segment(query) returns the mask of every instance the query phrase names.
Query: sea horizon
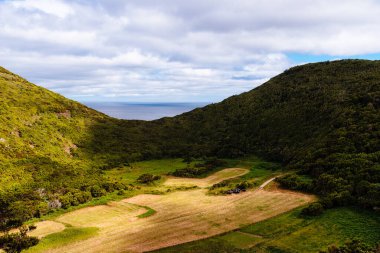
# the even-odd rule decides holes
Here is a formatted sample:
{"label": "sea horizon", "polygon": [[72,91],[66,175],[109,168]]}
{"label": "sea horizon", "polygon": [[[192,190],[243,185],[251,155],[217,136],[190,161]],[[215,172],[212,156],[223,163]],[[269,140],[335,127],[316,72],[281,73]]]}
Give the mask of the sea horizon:
{"label": "sea horizon", "polygon": [[211,102],[112,102],[93,101],[89,102],[81,102],[89,107],[105,114],[112,117],[120,119],[135,120],[154,120],[159,119],[165,117],[172,117],[192,110],[201,107],[211,104]]}

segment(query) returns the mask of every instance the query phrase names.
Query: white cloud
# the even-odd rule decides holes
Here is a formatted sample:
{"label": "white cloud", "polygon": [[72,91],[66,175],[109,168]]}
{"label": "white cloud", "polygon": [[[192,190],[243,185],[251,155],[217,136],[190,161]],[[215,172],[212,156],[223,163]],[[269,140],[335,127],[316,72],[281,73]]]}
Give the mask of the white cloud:
{"label": "white cloud", "polygon": [[64,2],[57,0],[27,0],[23,1],[13,1],[11,2],[13,6],[17,8],[21,8],[33,11],[38,10],[48,14],[54,15],[58,17],[63,18],[67,17],[69,14],[73,14],[73,10],[69,5],[64,3]]}
{"label": "white cloud", "polygon": [[294,64],[288,57],[289,53],[330,55],[335,58],[361,54],[379,53],[380,23],[380,2],[373,0],[269,0],[198,0],[188,1],[166,0],[141,0],[137,1],[105,0],[86,1],[82,0],[27,0],[22,1],[0,1],[0,64],[36,83],[73,98],[146,101],[215,101],[253,88]]}

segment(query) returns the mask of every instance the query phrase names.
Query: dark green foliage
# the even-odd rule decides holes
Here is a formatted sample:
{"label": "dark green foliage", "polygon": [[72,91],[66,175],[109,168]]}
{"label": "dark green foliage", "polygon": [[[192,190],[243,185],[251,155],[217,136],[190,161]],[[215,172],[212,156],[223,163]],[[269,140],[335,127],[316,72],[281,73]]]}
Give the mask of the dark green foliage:
{"label": "dark green foliage", "polygon": [[204,175],[213,171],[219,167],[223,166],[227,163],[221,159],[219,159],[215,157],[210,157],[212,158],[206,158],[204,163],[198,163],[193,166],[195,167],[191,167],[189,164],[186,168],[181,169],[177,169],[177,170],[171,173],[171,175],[179,177],[190,177],[190,178],[194,177],[198,177]]}
{"label": "dark green foliage", "polygon": [[34,225],[29,225],[28,227],[29,231],[35,230],[37,227]]}
{"label": "dark green foliage", "polygon": [[380,196],[379,192],[380,176],[379,164],[380,160],[380,61],[346,60],[305,65],[292,68],[261,86],[251,91],[227,99],[220,103],[207,106],[171,119],[164,119],[153,122],[155,124],[163,124],[168,131],[164,136],[167,144],[164,149],[166,153],[172,148],[180,152],[184,150],[194,156],[207,155],[216,155],[224,157],[230,157],[254,153],[270,159],[281,161],[288,168],[297,170],[314,178],[308,182],[287,183],[291,188],[312,191],[320,195],[333,206],[356,204],[371,208],[380,206]]}
{"label": "dark green foliage", "polygon": [[380,249],[380,244],[378,247],[374,248],[367,245],[361,241],[359,240],[353,240],[348,242],[344,245],[340,247],[338,247],[334,245],[330,246],[327,251],[320,251],[320,253],[378,253]]}
{"label": "dark green foliage", "polygon": [[253,185],[250,183],[246,181],[244,181],[242,182],[237,184],[236,187],[237,188],[241,190],[245,190],[251,188]]}
{"label": "dark green foliage", "polygon": [[312,182],[310,180],[306,180],[303,178],[295,174],[289,174],[282,177],[277,178],[276,181],[280,183],[280,185],[286,188],[294,190],[305,191],[311,191],[313,188]]}
{"label": "dark green foliage", "polygon": [[224,181],[217,183],[211,186],[210,189],[211,190],[218,188],[221,188],[229,186],[231,184],[230,180],[224,180]]}
{"label": "dark green foliage", "polygon": [[323,213],[324,209],[323,205],[320,203],[316,202],[311,204],[302,210],[301,214],[308,216],[317,216]]}
{"label": "dark green foliage", "polygon": [[148,184],[152,183],[157,180],[160,180],[161,178],[161,176],[154,175],[146,173],[147,174],[142,174],[142,175],[138,177],[137,181],[140,183],[144,184]]}
{"label": "dark green foliage", "polygon": [[100,197],[106,194],[106,191],[103,189],[98,185],[93,185],[95,186],[92,186],[91,185],[90,190],[92,197]]}
{"label": "dark green foliage", "polygon": [[25,249],[27,249],[38,244],[39,241],[37,237],[31,237],[26,234],[28,230],[29,229],[25,227],[21,227],[20,232],[16,233],[6,233],[5,235],[1,236],[0,237],[0,249],[2,249],[6,252],[12,253],[16,253],[20,252]]}
{"label": "dark green foliage", "polygon": [[177,170],[171,173],[171,175],[178,177],[190,177],[188,178],[197,177],[207,173],[208,172],[212,171],[214,169],[203,167],[188,167],[181,169],[177,169]]}

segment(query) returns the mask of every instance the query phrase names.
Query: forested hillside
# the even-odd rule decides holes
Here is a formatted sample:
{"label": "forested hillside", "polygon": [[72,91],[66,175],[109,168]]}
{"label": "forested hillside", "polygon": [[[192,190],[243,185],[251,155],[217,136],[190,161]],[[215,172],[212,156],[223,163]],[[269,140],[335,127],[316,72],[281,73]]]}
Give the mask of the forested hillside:
{"label": "forested hillside", "polygon": [[227,99],[220,103],[214,104],[171,118],[165,118],[151,122],[116,120],[47,90],[36,86],[2,68],[0,70],[0,166],[1,170],[0,185],[0,219],[5,225],[14,222],[14,218],[26,219],[44,212],[46,206],[67,193],[76,194],[84,201],[107,190],[123,187],[114,182],[108,182],[102,178],[102,170],[115,167],[132,161],[166,157],[197,157],[204,156],[237,157],[255,153],[270,160],[280,161],[288,168],[310,176],[314,180],[304,180],[304,176],[294,176],[279,180],[283,185],[294,189],[310,191],[320,194],[326,207],[336,205],[359,204],[366,207],[380,207],[380,61],[345,60],[312,64],[294,67],[275,77],[256,89]]}
{"label": "forested hillside", "polygon": [[[183,153],[189,150],[190,154],[195,156],[205,153],[221,156],[239,156],[252,153],[274,160],[280,161],[289,168],[296,169],[302,174],[309,174],[315,181],[304,182],[298,177],[290,177],[288,184],[283,180],[286,185],[295,189],[311,191],[324,196],[324,204],[327,206],[357,203],[369,207],[380,206],[380,61],[344,60],[346,61],[325,62],[294,67],[275,77],[261,86],[249,92],[229,98],[218,104],[208,106],[171,119],[163,119],[159,122],[169,126],[165,138],[170,140],[170,136],[176,136],[177,140],[171,144]],[[170,150],[169,144],[164,150]],[[185,142],[189,146],[182,146]]]}

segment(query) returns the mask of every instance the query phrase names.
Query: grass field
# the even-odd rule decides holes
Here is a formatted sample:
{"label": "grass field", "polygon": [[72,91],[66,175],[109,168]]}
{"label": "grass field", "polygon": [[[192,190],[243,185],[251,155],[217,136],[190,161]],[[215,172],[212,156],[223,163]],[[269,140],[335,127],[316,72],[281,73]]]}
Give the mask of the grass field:
{"label": "grass field", "polygon": [[77,228],[69,227],[61,232],[55,233],[48,235],[36,246],[24,252],[32,253],[37,252],[46,252],[52,249],[57,248],[65,244],[72,243],[78,241],[87,239],[91,237],[96,236],[99,229],[93,227],[81,228]]}
{"label": "grass field", "polygon": [[326,249],[330,244],[341,245],[346,241],[355,238],[360,239],[369,244],[374,245],[380,241],[380,216],[374,212],[360,209],[350,208],[339,208],[328,210],[320,216],[313,218],[307,218],[300,215],[300,208],[270,219],[250,225],[238,230],[203,240],[196,241],[159,250],[156,252],[165,253],[177,252],[192,253],[201,253],[216,252],[215,249],[219,252],[261,252],[302,253],[317,252],[322,249]]}
{"label": "grass field", "polygon": [[[63,223],[67,228],[61,232],[50,234],[43,238],[40,245],[32,248],[30,252],[134,252],[147,251],[209,237],[235,229],[277,215],[314,200],[313,196],[292,192],[256,190],[246,192],[241,194],[225,196],[212,196],[206,195],[208,189],[193,189],[185,191],[176,191],[162,195],[142,194],[116,202],[111,202],[105,205],[84,208],[67,213],[55,218],[61,229]],[[246,175],[249,171],[237,168],[230,170],[223,170],[203,179],[202,186],[206,187],[216,182],[236,176]],[[83,232],[81,236],[66,236],[67,240],[62,240],[61,245],[56,238],[68,231],[76,229]],[[258,238],[247,234],[243,235],[249,247],[251,240]],[[87,236],[83,229],[89,229],[91,235]],[[35,233],[41,232],[39,223]],[[164,172],[158,167],[157,171]],[[51,223],[52,228],[57,224]]]}

